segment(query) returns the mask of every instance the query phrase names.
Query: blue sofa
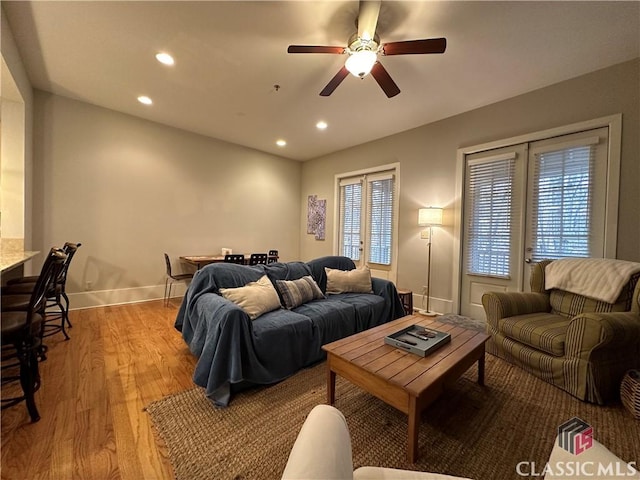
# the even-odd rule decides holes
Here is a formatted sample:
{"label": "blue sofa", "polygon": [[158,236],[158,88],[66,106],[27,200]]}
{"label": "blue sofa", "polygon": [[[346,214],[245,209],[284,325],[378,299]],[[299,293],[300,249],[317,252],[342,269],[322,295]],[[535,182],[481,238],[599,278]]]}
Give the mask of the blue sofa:
{"label": "blue sofa", "polygon": [[232,394],[249,386],[273,384],[290,376],[299,370],[326,358],[322,345],[390,321],[405,315],[393,282],[372,277],[372,293],[346,293],[327,295],[322,299],[316,299],[290,310],[282,308],[264,314],[252,321],[243,309],[220,295],[220,288],[237,288],[256,281],[265,274],[272,280],[295,280],[311,274],[322,291],[326,293],[325,267],[342,270],[351,270],[355,268],[353,261],[346,257],[330,256],[307,262],[293,262],[251,266],[222,263],[208,265],[196,273],[181,304],[175,324],[191,351],[198,359],[193,377],[194,383],[204,388],[207,396],[218,406],[227,406]]}

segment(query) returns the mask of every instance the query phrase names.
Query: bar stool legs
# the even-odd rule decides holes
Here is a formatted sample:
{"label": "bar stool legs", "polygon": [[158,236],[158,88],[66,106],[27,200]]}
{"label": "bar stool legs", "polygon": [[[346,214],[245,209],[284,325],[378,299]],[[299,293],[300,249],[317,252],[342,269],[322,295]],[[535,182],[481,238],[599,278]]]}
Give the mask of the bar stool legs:
{"label": "bar stool legs", "polygon": [[26,403],[27,409],[31,418],[32,422],[36,422],[41,419],[35,403],[34,393],[39,389],[40,385],[39,365],[34,348],[31,348],[19,355],[21,372],[20,377],[21,385],[23,389]]}
{"label": "bar stool legs", "polygon": [[[25,401],[32,424],[40,420],[40,415],[36,406],[35,399],[35,392],[39,389],[40,385],[39,363],[36,352],[38,348],[37,344],[30,346],[16,346],[19,374],[18,376],[11,376],[3,378],[2,383],[3,390],[6,390],[6,385],[19,379],[23,394],[16,397],[2,399],[2,409],[8,408],[20,402]],[[15,364],[2,368],[16,368]]]}

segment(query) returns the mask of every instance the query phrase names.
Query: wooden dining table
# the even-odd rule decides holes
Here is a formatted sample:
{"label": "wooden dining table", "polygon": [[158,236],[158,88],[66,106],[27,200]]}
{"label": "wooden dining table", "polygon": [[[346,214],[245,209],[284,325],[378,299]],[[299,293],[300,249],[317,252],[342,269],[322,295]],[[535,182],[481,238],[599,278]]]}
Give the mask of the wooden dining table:
{"label": "wooden dining table", "polygon": [[[179,256],[180,260],[187,264],[194,265],[198,270],[204,266],[213,263],[219,263],[224,262],[226,256],[222,255],[195,255],[191,256],[187,255],[188,256]],[[273,262],[278,261],[279,256],[268,256],[268,262]],[[250,255],[244,255],[244,264],[248,266],[250,259]]]}

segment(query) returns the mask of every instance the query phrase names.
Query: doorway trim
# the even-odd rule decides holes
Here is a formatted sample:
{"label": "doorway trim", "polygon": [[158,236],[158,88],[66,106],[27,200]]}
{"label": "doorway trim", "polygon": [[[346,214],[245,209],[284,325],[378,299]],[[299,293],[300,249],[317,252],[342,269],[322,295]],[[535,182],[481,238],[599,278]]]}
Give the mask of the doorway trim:
{"label": "doorway trim", "polygon": [[506,147],[603,127],[608,127],[609,131],[607,191],[605,221],[604,254],[606,258],[616,258],[617,241],[618,206],[620,174],[622,127],[622,113],[608,116],[504,139],[468,147],[458,148],[456,156],[456,177],[454,211],[452,300],[452,310],[455,314],[460,312],[460,284],[462,276],[462,224],[464,196],[465,156],[488,150]]}

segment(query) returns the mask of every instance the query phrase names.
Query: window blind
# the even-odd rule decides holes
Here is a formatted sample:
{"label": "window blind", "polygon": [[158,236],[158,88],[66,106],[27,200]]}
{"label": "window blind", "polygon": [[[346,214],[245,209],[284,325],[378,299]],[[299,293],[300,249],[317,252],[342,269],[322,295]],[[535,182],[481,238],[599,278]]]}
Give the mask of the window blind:
{"label": "window blind", "polygon": [[512,223],[514,219],[512,192],[513,187],[516,153],[508,154],[469,162],[467,182],[467,240],[468,244],[467,273],[475,275],[509,278],[511,270],[511,258],[510,251]]}
{"label": "window blind", "polygon": [[591,257],[591,227],[593,188],[593,173],[595,158],[594,143],[578,146],[552,151],[536,153],[533,177],[533,189],[531,225],[532,236],[531,259],[535,261],[568,257]]}
{"label": "window blind", "polygon": [[360,259],[361,225],[362,189],[362,181],[360,179],[352,181],[340,181],[340,251],[341,255],[346,256],[356,261]]}
{"label": "window blind", "polygon": [[368,210],[369,262],[374,263],[388,265],[392,264],[391,263],[393,221],[394,187],[394,179],[393,175],[389,174],[372,177],[368,177]]}

